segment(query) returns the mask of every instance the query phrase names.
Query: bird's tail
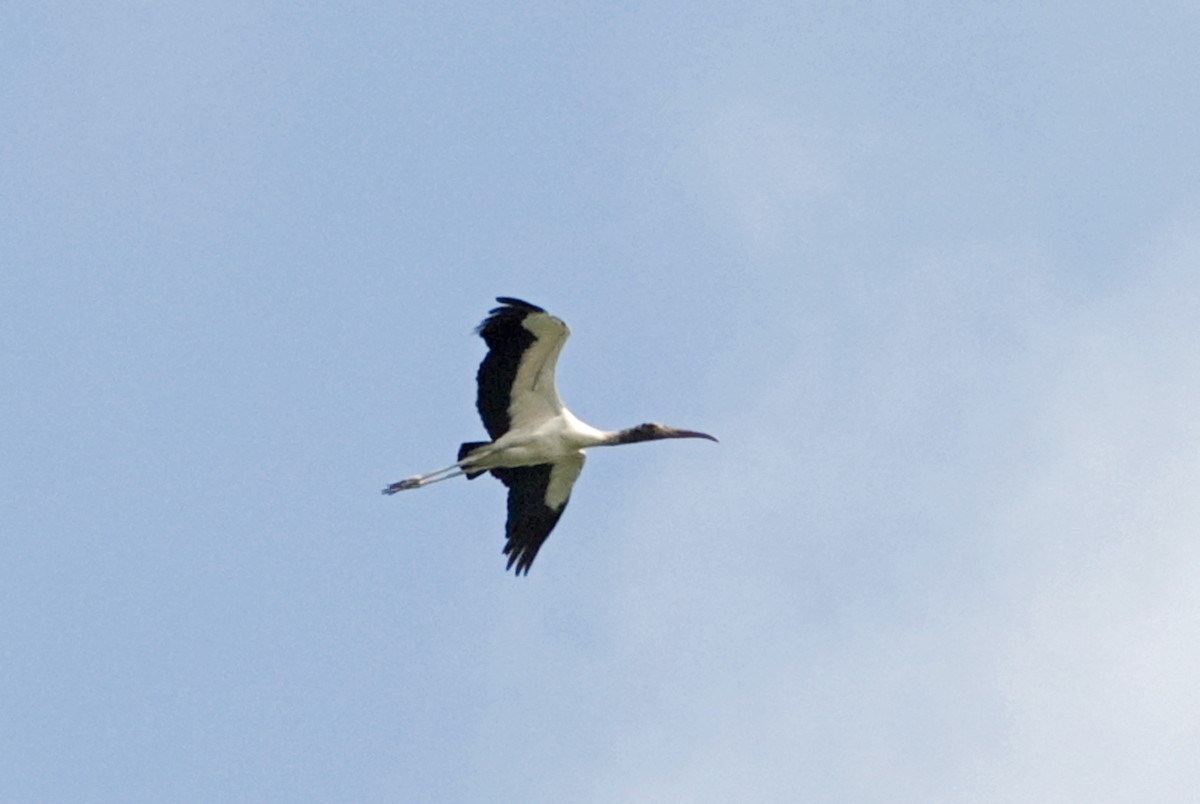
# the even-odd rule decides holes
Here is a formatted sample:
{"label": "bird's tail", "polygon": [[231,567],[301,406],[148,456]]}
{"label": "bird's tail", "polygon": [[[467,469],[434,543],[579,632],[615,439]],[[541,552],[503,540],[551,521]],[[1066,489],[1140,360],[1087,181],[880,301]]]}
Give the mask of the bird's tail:
{"label": "bird's tail", "polygon": [[[481,447],[486,446],[491,442],[466,442],[461,445],[458,454],[457,458],[460,462],[472,452]],[[472,471],[464,469],[468,480],[473,479],[486,472],[486,470]]]}

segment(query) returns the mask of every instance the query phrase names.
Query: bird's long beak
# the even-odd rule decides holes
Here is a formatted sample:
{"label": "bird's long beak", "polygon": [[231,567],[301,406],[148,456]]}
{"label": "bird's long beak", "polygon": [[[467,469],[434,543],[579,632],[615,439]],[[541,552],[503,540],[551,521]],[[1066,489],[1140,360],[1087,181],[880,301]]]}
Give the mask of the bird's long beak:
{"label": "bird's long beak", "polygon": [[700,438],[709,440],[714,442],[718,442],[717,438],[709,434],[701,432],[671,428],[667,437],[674,438]]}

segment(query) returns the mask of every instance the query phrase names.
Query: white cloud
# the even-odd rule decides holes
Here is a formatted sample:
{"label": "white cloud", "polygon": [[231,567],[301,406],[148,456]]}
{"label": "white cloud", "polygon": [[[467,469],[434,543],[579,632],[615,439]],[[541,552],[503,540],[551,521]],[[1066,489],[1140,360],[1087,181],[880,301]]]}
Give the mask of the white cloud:
{"label": "white cloud", "polygon": [[1039,283],[1025,256],[931,260],[924,284],[915,281],[852,359],[879,358],[847,385],[842,410],[808,370],[835,365],[798,349],[753,407],[730,415],[717,463],[674,452],[646,473],[661,479],[647,488],[620,543],[623,597],[614,603],[611,639],[617,654],[615,705],[619,744],[596,762],[606,770],[596,788],[597,801],[1181,801],[1200,781],[1200,583],[1200,502],[1200,356],[1200,277],[1200,244],[1182,225],[1138,258],[1144,272],[1090,307],[1068,309]]}
{"label": "white cloud", "polygon": [[817,202],[830,196],[839,185],[839,170],[832,151],[822,145],[822,138],[815,129],[774,109],[750,104],[733,104],[718,109],[691,135],[685,151],[687,180],[698,188],[702,202],[717,223],[731,225],[733,234],[753,246],[764,247],[788,240],[809,225]]}
{"label": "white cloud", "polygon": [[1200,661],[1200,544],[1196,539],[1200,517],[1200,432],[1195,421],[1200,407],[1200,324],[1194,314],[1200,293],[1194,267],[1200,260],[1200,240],[1173,232],[1144,258],[1147,270],[1119,295],[1091,311],[1072,337],[1071,358],[1046,406],[1041,428],[1030,435],[1047,443],[1047,459],[1031,469],[1024,488],[1001,515],[999,534],[1011,538],[1006,584],[1012,593],[1012,616],[1001,635],[1000,681],[1008,712],[1005,755],[991,767],[991,782],[1004,792],[992,800],[1183,801],[1200,781]]}

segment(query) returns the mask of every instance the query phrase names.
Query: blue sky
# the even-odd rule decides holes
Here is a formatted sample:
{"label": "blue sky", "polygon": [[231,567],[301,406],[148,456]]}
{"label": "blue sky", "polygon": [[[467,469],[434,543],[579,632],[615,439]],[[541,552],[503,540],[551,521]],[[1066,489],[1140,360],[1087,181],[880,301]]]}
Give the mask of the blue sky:
{"label": "blue sky", "polygon": [[[1200,783],[1200,502],[1200,272],[1200,15],[1194,4],[708,3],[413,6],[255,3],[102,4],[9,3],[0,26],[0,264],[0,647],[0,799],[8,801],[749,801],[1028,802],[1184,801]],[[558,370],[560,394],[583,420],[610,429],[653,419],[718,434],[722,443],[675,442],[594,453],[559,526],[526,579],[503,572],[503,487],[487,478],[383,498],[384,484],[450,462],[460,442],[480,438],[472,379],[484,346],[470,332],[499,294],[528,298],[566,319],[574,331]]]}

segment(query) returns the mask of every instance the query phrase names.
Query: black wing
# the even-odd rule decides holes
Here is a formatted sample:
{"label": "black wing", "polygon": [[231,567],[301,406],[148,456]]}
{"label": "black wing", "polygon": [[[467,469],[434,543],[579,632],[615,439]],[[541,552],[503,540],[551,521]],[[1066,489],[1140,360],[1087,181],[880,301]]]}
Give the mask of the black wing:
{"label": "black wing", "polygon": [[498,468],[490,471],[508,487],[508,515],[506,525],[506,544],[502,553],[508,556],[507,568],[516,567],[516,575],[527,574],[539,550],[557,523],[568,503],[571,489],[584,463],[584,456],[580,453],[576,456],[550,464],[513,468]]}
{"label": "black wing", "polygon": [[562,407],[554,387],[554,369],[557,356],[569,332],[565,325],[536,305],[509,297],[498,297],[501,307],[494,308],[476,330],[490,348],[477,373],[477,407],[489,436],[495,441],[523,418],[534,421],[557,413]]}

